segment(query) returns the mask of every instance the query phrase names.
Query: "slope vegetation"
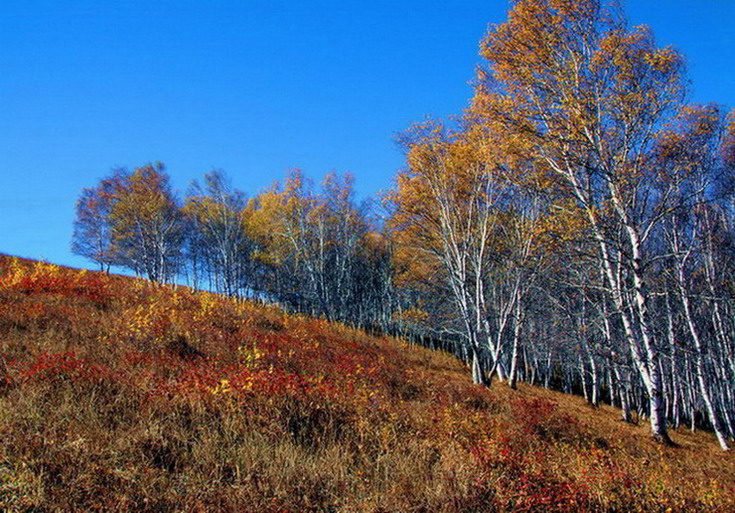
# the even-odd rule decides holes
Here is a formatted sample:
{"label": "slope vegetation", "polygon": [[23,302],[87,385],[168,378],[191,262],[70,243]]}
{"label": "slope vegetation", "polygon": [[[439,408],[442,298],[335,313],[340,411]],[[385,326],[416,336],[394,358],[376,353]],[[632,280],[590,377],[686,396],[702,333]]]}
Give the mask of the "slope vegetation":
{"label": "slope vegetation", "polygon": [[488,390],[472,386],[461,363],[451,357],[315,319],[286,315],[277,308],[232,300],[190,289],[154,286],[144,281],[0,256],[0,511],[247,511],[270,512],[325,511],[405,512],[524,511],[735,511],[735,458],[719,451],[711,435],[674,432],[678,448],[659,447],[649,440],[646,428],[621,424],[612,408],[589,409],[580,399],[525,386],[514,392],[501,383]]}

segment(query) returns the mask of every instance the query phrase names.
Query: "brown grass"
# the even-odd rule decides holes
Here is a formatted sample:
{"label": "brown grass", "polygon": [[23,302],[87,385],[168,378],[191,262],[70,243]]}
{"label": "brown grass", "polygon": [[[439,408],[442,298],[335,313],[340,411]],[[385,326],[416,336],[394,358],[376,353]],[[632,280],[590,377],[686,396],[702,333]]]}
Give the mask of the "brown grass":
{"label": "brown grass", "polygon": [[299,316],[287,316],[275,308],[235,302],[210,294],[154,286],[142,281],[0,257],[0,511],[234,511],[281,512],[665,511],[735,511],[735,457],[720,452],[711,433],[672,432],[678,447],[665,448],[650,441],[646,426],[623,425],[616,410],[605,406],[594,410],[578,398],[523,385],[515,392],[501,383],[486,391],[470,385],[464,365],[447,355],[409,346],[397,340],[372,337],[342,326]]}

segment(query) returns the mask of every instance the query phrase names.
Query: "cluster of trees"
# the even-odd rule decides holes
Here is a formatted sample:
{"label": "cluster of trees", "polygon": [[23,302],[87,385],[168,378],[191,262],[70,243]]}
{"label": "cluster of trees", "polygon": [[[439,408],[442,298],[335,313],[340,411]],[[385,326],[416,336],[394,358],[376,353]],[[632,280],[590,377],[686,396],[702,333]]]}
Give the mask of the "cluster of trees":
{"label": "cluster of trees", "polygon": [[735,116],[714,105],[687,105],[683,57],[673,49],[658,47],[647,27],[629,28],[620,9],[601,0],[517,0],[507,22],[491,29],[480,46],[485,65],[479,68],[474,97],[459,123],[426,122],[405,133],[406,164],[384,202],[388,210],[386,225],[378,227],[368,206],[356,202],[351,177],[328,175],[317,192],[298,171],[249,201],[218,172],[207,174],[202,185],[194,184],[182,203],[177,200],[160,165],[149,165],[130,172],[118,169],[93,189],[84,189],[78,204],[73,250],[96,261],[103,269],[118,264],[158,282],[185,275],[192,284],[228,294],[273,299],[301,312],[407,334],[426,343],[454,351],[470,364],[475,383],[486,384],[495,377],[514,386],[519,379],[584,394],[593,405],[605,400],[622,408],[624,419],[630,422],[633,410],[648,417],[655,439],[670,443],[667,426],[686,422],[713,428],[724,450],[735,435],[735,290],[733,286],[735,229]]}
{"label": "cluster of trees", "polygon": [[[391,197],[394,210],[390,223],[407,276],[426,292],[424,302],[435,313],[430,322],[462,338],[475,381],[482,384],[495,375],[514,384],[518,377],[583,392],[594,405],[604,397],[622,407],[626,421],[633,406],[649,417],[654,438],[669,443],[667,424],[705,423],[713,428],[724,450],[735,433],[735,324],[733,320],[733,206],[732,181],[735,168],[735,117],[716,105],[686,105],[682,56],[673,49],[658,47],[647,27],[629,28],[620,10],[600,0],[518,0],[505,23],[491,29],[480,46],[485,63],[478,73],[475,95],[459,126],[451,130],[435,122],[418,126],[407,136],[408,162]],[[452,307],[435,301],[442,296]]]}
{"label": "cluster of trees", "polygon": [[131,172],[124,169],[115,169],[110,176],[101,180],[97,187],[83,190],[77,204],[77,211],[72,242],[72,251],[97,262],[102,270],[108,270],[113,265],[131,269],[138,275],[145,276],[153,281],[164,282],[171,279],[179,269],[184,231],[181,212],[161,163],[145,165]]}
{"label": "cluster of trees", "polygon": [[182,202],[173,192],[162,164],[150,164],[132,170],[116,169],[94,188],[84,189],[77,203],[77,213],[72,243],[72,251],[95,261],[103,271],[115,266],[126,268],[153,281],[163,283],[182,278],[196,288],[202,288],[237,297],[251,297],[280,302],[286,307],[309,314],[366,326],[386,324],[390,317],[390,261],[387,242],[381,233],[373,229],[367,206],[357,203],[351,176],[327,175],[317,193],[299,171],[294,171],[282,182],[247,201],[243,192],[233,188],[222,171],[213,171],[205,176],[202,184],[194,182]]}

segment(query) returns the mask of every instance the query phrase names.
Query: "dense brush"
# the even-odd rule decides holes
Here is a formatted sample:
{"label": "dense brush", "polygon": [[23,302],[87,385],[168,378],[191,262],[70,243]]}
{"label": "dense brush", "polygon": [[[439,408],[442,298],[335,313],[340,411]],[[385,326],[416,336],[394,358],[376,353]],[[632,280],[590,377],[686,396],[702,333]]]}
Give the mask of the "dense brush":
{"label": "dense brush", "polygon": [[406,345],[398,340],[376,337],[321,320],[286,315],[278,309],[179,287],[154,286],[144,281],[2,257],[0,267],[0,510],[17,511],[383,511],[439,512],[492,511],[723,511],[735,509],[735,459],[719,451],[711,434],[674,432],[678,448],[661,447],[650,441],[645,428],[618,423],[618,413],[607,407],[592,409],[580,399],[522,385],[515,392],[500,382],[488,390],[471,385],[463,365],[448,355]]}

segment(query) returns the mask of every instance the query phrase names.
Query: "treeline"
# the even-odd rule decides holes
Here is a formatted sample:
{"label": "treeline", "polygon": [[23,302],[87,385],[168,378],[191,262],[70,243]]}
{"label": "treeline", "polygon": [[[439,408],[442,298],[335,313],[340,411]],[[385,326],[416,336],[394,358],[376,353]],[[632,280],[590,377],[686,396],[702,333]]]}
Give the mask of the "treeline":
{"label": "treeline", "polygon": [[73,252],[95,261],[103,271],[117,265],[156,282],[163,283],[183,279],[192,286],[238,297],[247,297],[279,302],[289,309],[365,327],[387,325],[392,311],[390,260],[387,239],[375,226],[367,204],[359,204],[355,197],[352,178],[348,175],[328,174],[317,191],[299,171],[293,171],[281,182],[247,201],[243,192],[233,187],[223,172],[213,171],[204,176],[203,183],[193,183],[182,201],[173,191],[163,165],[157,162],[132,170],[116,169],[94,188],[84,189],[78,201],[72,245]]}
{"label": "treeline", "polygon": [[384,202],[388,215],[384,226],[374,222],[369,207],[356,203],[351,179],[330,175],[316,192],[298,172],[249,201],[229,186],[221,173],[213,172],[179,204],[161,168],[150,165],[130,173],[118,170],[82,195],[79,202],[74,250],[106,267],[119,264],[159,282],[186,275],[192,283],[236,296],[262,297],[310,314],[391,331],[400,330],[428,345],[453,351],[470,364],[475,383],[486,384],[495,377],[513,386],[519,379],[584,395],[593,406],[604,400],[621,408],[625,421],[647,416],[655,439],[669,443],[668,425],[713,428],[724,450],[735,435],[735,213],[735,116],[717,105],[687,105],[683,57],[673,49],[659,47],[647,27],[630,28],[617,6],[596,0],[518,0],[506,23],[493,27],[483,40],[474,97],[458,123],[450,127],[435,121],[417,125],[405,134],[406,165]]}

